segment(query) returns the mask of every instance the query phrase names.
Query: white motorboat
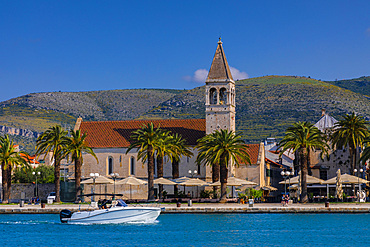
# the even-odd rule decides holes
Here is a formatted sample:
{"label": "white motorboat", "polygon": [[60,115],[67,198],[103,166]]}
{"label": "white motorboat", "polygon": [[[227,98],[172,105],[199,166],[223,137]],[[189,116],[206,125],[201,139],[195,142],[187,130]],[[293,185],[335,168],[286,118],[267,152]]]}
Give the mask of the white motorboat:
{"label": "white motorboat", "polygon": [[109,208],[99,209],[91,211],[80,211],[72,213],[70,210],[62,210],[60,213],[60,219],[62,223],[94,224],[108,224],[117,223],[136,222],[140,222],[147,223],[154,222],[160,214],[162,208],[156,207],[143,207],[139,206],[133,207],[128,207],[122,199],[117,200],[115,205],[114,205]]}

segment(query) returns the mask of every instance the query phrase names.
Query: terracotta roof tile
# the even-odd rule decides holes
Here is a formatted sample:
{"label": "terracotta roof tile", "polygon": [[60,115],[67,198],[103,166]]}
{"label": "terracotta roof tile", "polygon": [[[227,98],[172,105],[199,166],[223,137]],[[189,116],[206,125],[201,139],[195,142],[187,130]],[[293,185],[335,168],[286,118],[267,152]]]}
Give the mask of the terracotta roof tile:
{"label": "terracotta roof tile", "polygon": [[188,145],[196,145],[197,140],[205,135],[206,126],[205,119],[171,119],[169,120],[139,120],[117,121],[102,121],[86,122],[82,121],[80,127],[82,133],[87,133],[86,141],[90,147],[97,148],[109,148],[128,147],[130,144],[129,139],[132,132],[153,121],[154,126],[169,130],[174,133],[181,134],[183,138],[187,140]]}
{"label": "terracotta roof tile", "polygon": [[282,165],[276,162],[271,160],[272,159],[265,158],[265,161],[269,163],[273,164],[280,167],[281,169],[282,167]]}
{"label": "terracotta roof tile", "polygon": [[247,144],[248,148],[247,151],[250,156],[251,162],[251,164],[257,164],[259,155],[260,145],[261,144]]}
{"label": "terracotta roof tile", "polygon": [[31,156],[24,153],[20,153],[21,158],[22,157],[31,164],[40,164],[39,161],[36,160],[36,156],[35,155]]}
{"label": "terracotta roof tile", "polygon": [[[247,148],[246,150],[250,157],[251,163],[252,164],[257,164],[259,155],[260,145],[261,144],[246,144]],[[242,161],[241,164],[244,164]]]}

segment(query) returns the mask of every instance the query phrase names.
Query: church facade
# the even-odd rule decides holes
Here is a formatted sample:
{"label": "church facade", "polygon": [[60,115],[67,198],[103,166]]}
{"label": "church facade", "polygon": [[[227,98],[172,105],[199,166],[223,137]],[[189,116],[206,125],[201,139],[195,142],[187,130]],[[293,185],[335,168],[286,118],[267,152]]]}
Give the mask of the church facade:
{"label": "church facade", "polygon": [[[112,173],[118,173],[120,177],[124,178],[129,176],[133,176],[143,179],[147,179],[147,169],[146,164],[137,159],[137,150],[132,150],[126,155],[127,148],[130,144],[130,137],[132,132],[151,122],[157,127],[169,130],[173,133],[178,133],[186,140],[194,155],[190,158],[186,157],[182,157],[179,163],[179,169],[180,177],[193,175],[196,170],[196,177],[203,179],[209,182],[212,181],[211,167],[197,164],[196,159],[198,153],[195,147],[198,139],[216,130],[225,129],[235,131],[235,83],[232,77],[229,66],[227,62],[221,40],[219,40],[215,54],[206,81],[205,99],[206,104],[205,119],[127,120],[129,121],[93,121],[95,122],[84,121],[80,118],[76,121],[75,130],[80,129],[83,133],[87,133],[86,141],[93,149],[98,158],[99,163],[90,155],[85,154],[82,169],[82,176],[86,178],[92,173],[99,173],[100,175],[107,176]],[[261,187],[265,185],[265,160],[263,143],[249,145],[248,151],[251,157],[252,165],[248,165],[242,164],[239,168],[234,168],[231,164],[230,174],[240,178],[249,180],[257,183]],[[164,178],[172,178],[172,164],[168,160],[163,163]]]}

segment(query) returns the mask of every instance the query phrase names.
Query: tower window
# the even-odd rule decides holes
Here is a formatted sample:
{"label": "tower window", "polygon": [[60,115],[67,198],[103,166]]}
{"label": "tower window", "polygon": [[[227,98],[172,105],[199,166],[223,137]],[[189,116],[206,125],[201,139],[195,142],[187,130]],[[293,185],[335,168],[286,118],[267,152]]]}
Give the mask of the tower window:
{"label": "tower window", "polygon": [[135,158],[133,157],[131,157],[130,162],[130,175],[135,175]]}
{"label": "tower window", "polygon": [[225,88],[222,88],[220,91],[220,104],[222,105],[227,104],[227,93]]}
{"label": "tower window", "polygon": [[113,157],[108,157],[108,167],[107,171],[108,169],[108,174],[114,173],[113,172]]}
{"label": "tower window", "polygon": [[217,104],[217,92],[215,88],[211,88],[209,95],[210,99],[209,97],[210,104]]}

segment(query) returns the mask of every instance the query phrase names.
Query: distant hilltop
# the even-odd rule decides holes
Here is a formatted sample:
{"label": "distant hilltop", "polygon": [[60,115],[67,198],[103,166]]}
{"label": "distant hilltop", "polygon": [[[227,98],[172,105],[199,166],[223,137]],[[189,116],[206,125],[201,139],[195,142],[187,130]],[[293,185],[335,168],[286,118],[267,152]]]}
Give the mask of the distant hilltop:
{"label": "distant hilltop", "polygon": [[23,136],[21,137],[37,138],[42,134],[40,133],[26,129],[15,128],[11,127],[5,126],[0,125],[0,132],[5,134],[14,135]]}
{"label": "distant hilltop", "polygon": [[350,90],[354,92],[366,95],[368,97],[370,97],[370,76],[364,76],[359,78],[342,80],[328,81],[328,83]]}
{"label": "distant hilltop", "polygon": [[[141,119],[164,119],[175,118],[179,119],[200,118],[205,118],[205,87],[201,86],[190,90],[152,89],[109,90],[101,91],[77,92],[59,92],[33,93],[5,101],[0,102],[0,125],[4,126],[4,130],[9,127],[25,131],[9,131],[18,135],[26,132],[31,134],[23,134],[17,140],[22,148],[34,153],[34,143],[36,136],[55,124],[60,124],[66,128],[73,127],[77,118],[81,116],[84,121]],[[362,77],[354,79],[327,82],[299,76],[265,76],[236,81],[236,128],[249,143],[259,142],[268,137],[281,138],[288,126],[297,121],[308,121],[315,122],[319,120],[323,108],[333,117],[338,118],[345,113],[355,112],[370,120],[370,77]]]}

